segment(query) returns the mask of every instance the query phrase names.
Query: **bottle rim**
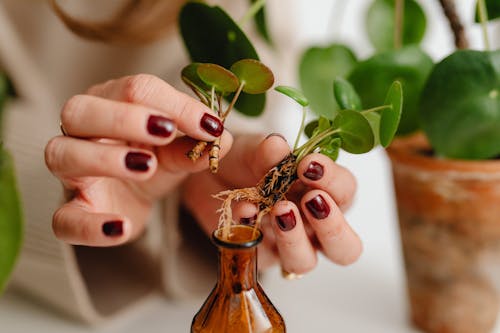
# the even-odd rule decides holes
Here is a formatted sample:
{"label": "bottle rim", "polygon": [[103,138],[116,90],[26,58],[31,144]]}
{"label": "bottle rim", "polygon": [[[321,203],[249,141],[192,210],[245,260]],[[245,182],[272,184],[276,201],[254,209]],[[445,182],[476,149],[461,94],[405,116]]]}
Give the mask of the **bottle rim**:
{"label": "bottle rim", "polygon": [[215,245],[226,248],[239,249],[246,249],[254,247],[258,245],[262,241],[263,237],[262,231],[251,226],[241,225],[232,225],[230,233],[234,234],[235,231],[242,230],[244,232],[249,234],[251,238],[242,240],[238,239],[231,239],[231,235],[228,240],[222,238],[223,229],[221,228],[214,231],[212,235],[212,240]]}

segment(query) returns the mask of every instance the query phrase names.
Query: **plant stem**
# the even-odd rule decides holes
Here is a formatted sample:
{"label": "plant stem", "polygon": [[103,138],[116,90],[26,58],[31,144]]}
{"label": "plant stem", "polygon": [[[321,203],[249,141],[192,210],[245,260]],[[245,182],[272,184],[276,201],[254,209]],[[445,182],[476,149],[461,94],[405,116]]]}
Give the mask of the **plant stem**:
{"label": "plant stem", "polygon": [[212,111],[214,111],[215,99],[215,86],[212,86],[211,90],[210,101],[210,107]]}
{"label": "plant stem", "polygon": [[224,121],[234,106],[245,84],[245,82],[241,82],[239,87],[229,105],[227,109],[221,117],[223,118],[220,120]]}
{"label": "plant stem", "polygon": [[484,43],[485,47],[485,50],[489,51],[490,49],[487,27],[488,16],[486,7],[485,2],[484,0],[478,0],[478,6],[479,14],[483,36]]}
{"label": "plant stem", "polygon": [[362,111],[360,112],[364,115],[368,113],[382,110],[388,108],[393,107],[390,105],[383,105],[381,106],[380,106],[368,109]]}
{"label": "plant stem", "polygon": [[447,18],[453,33],[455,41],[455,46],[459,49],[467,49],[469,45],[468,41],[465,34],[465,30],[456,11],[454,0],[439,0],[444,13]]}
{"label": "plant stem", "polygon": [[308,140],[307,142],[300,147],[296,149],[294,149],[293,154],[297,156],[297,163],[305,156],[314,150],[319,143],[324,139],[329,136],[334,134],[340,132],[341,130],[337,128],[329,128],[329,129]]}
{"label": "plant stem", "polygon": [[266,0],[256,0],[248,10],[242,18],[239,23],[240,27],[244,26],[251,18],[255,16],[260,9],[265,5]]}
{"label": "plant stem", "polygon": [[302,112],[302,117],[300,127],[296,137],[295,142],[293,148],[294,151],[298,146],[301,135],[304,129],[305,123],[306,113],[306,109],[307,108],[303,107]]}
{"label": "plant stem", "polygon": [[394,28],[394,49],[400,49],[402,46],[403,25],[404,15],[404,0],[395,0],[395,7]]}

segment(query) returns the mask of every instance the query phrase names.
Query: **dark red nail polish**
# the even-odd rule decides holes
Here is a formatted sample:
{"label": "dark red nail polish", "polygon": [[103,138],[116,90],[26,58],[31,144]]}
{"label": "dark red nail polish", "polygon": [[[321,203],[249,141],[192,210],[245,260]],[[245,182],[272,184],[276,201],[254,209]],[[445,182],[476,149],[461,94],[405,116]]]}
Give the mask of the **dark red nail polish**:
{"label": "dark red nail polish", "polygon": [[113,221],[105,222],[102,226],[102,230],[105,235],[108,236],[112,237],[117,236],[121,236],[123,233],[123,222],[119,220],[115,221]]}
{"label": "dark red nail polish", "polygon": [[251,217],[244,217],[240,218],[240,224],[245,225],[254,225],[257,217],[257,215],[255,215]]}
{"label": "dark red nail polish", "polygon": [[330,208],[324,199],[321,195],[318,195],[312,199],[305,204],[307,208],[313,216],[317,219],[322,219],[326,218],[329,214],[330,212]]}
{"label": "dark red nail polish", "polygon": [[171,136],[175,129],[174,123],[169,119],[163,116],[159,116],[151,115],[148,120],[147,125],[147,131],[152,135],[162,137],[167,137]]}
{"label": "dark red nail polish", "polygon": [[224,129],[224,127],[221,121],[217,118],[207,113],[205,113],[202,118],[200,124],[202,128],[210,134],[216,137],[218,137],[223,134],[222,133]]}
{"label": "dark red nail polish", "polygon": [[307,178],[311,180],[318,180],[323,177],[324,171],[323,166],[315,161],[314,161],[309,164],[307,169],[304,173],[303,175]]}
{"label": "dark red nail polish", "polygon": [[296,223],[295,214],[294,216],[293,210],[288,211],[290,212],[277,216],[276,215],[276,220],[279,227],[282,231],[287,231],[291,230],[295,227]]}
{"label": "dark red nail polish", "polygon": [[134,171],[145,172],[149,170],[151,161],[152,160],[150,155],[140,152],[129,152],[126,156],[125,161],[126,167],[129,169]]}

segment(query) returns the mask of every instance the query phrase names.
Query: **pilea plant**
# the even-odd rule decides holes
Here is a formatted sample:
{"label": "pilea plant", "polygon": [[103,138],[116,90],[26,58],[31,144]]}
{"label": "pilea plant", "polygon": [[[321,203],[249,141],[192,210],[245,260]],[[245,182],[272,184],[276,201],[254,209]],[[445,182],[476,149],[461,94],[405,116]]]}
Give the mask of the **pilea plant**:
{"label": "pilea plant", "polygon": [[[279,86],[274,89],[293,99],[303,107],[303,115],[301,125],[291,153],[277,165],[267,172],[261,179],[255,187],[223,191],[214,196],[223,201],[220,211],[219,228],[223,229],[223,235],[228,235],[233,223],[231,205],[233,201],[246,201],[255,204],[259,211],[256,219],[255,228],[259,227],[263,216],[267,214],[277,202],[284,199],[287,192],[298,178],[296,173],[298,164],[305,156],[314,152],[319,152],[336,161],[340,149],[356,154],[361,154],[369,151],[379,142],[384,146],[389,145],[397,130],[402,110],[402,91],[401,84],[396,81],[392,84],[388,91],[383,105],[363,110],[359,96],[350,84],[339,77],[333,84],[333,94],[340,108],[333,120],[320,116],[318,120],[311,122],[306,128],[304,123],[308,100],[298,89],[286,86]],[[380,118],[379,128],[372,128],[368,118],[373,114],[377,114]],[[305,143],[299,146],[299,138],[304,129],[309,138]]]}

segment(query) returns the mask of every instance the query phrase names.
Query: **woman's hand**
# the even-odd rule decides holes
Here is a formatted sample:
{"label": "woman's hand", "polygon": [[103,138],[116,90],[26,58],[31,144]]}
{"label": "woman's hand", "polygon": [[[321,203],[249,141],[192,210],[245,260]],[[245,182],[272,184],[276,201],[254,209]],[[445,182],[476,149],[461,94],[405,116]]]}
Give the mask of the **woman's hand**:
{"label": "woman's hand", "polygon": [[[68,202],[55,212],[53,220],[53,228],[57,237],[70,243],[97,246],[110,246],[123,243],[139,235],[150,213],[153,202],[176,186],[190,173],[206,169],[208,165],[207,156],[202,157],[194,163],[185,156],[198,140],[212,141],[221,135],[221,158],[229,150],[232,143],[232,136],[223,130],[223,125],[209,108],[192,98],[178,91],[163,81],[153,76],[140,74],[113,80],[91,87],[85,95],[78,95],[69,99],[63,107],[61,115],[61,126],[66,135],[51,139],[45,149],[46,164],[53,174],[60,179],[66,190]],[[178,132],[182,132],[185,136],[180,136]]]}
{"label": "woman's hand", "polygon": [[[264,240],[259,249],[259,267],[264,268],[279,262],[285,272],[300,275],[313,269],[317,262],[317,251],[321,251],[328,258],[337,264],[346,265],[355,262],[362,252],[362,245],[358,236],[345,220],[343,213],[351,204],[356,190],[356,183],[352,174],[346,169],[340,166],[324,155],[314,153],[307,156],[299,163],[297,172],[299,179],[288,194],[289,201],[281,201],[276,204],[261,226],[264,232]],[[205,172],[191,175],[184,184],[183,200],[208,235],[217,227],[218,219],[216,212],[221,204],[220,200],[206,198],[208,194],[215,194],[223,190],[255,186],[262,176],[290,153],[290,148],[284,139],[278,135],[273,135],[266,138],[248,135],[239,137],[235,140],[232,150],[221,164],[219,173],[215,176]],[[257,208],[249,203],[241,202],[233,206],[233,218],[243,223],[250,223],[255,220]]]}

